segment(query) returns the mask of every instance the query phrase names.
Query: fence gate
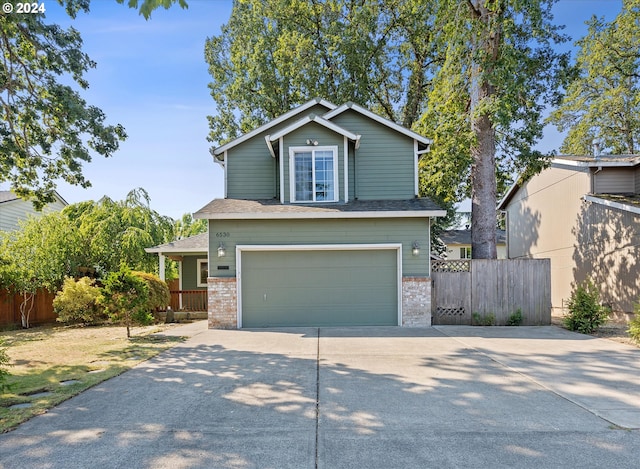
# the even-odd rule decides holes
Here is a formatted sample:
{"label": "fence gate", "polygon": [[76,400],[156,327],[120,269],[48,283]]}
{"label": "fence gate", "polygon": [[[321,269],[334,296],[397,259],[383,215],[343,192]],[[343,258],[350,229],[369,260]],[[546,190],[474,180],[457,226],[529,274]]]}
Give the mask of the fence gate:
{"label": "fence gate", "polygon": [[471,324],[472,313],[471,308],[471,260],[456,260],[454,261],[432,261],[432,271],[433,289],[432,293],[433,303],[433,312],[432,321],[434,325],[466,325]]}
{"label": "fence gate", "polygon": [[482,316],[493,315],[494,325],[506,325],[513,314],[519,311],[522,316],[522,325],[548,325],[551,321],[551,284],[549,259],[530,259],[484,260],[466,260],[432,261],[433,290],[432,319],[433,325],[471,325],[474,312]]}

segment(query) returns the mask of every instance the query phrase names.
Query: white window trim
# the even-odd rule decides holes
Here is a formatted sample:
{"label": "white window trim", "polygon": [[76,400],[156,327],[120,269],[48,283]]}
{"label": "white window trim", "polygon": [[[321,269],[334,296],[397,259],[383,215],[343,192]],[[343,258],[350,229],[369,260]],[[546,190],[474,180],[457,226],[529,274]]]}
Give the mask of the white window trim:
{"label": "white window trim", "polygon": [[[298,147],[289,147],[289,177],[290,199],[290,203],[311,203],[315,204],[322,203],[329,203],[339,201],[339,190],[338,169],[338,146],[298,146]],[[300,153],[305,152],[315,154],[316,151],[333,151],[333,168],[334,200],[328,200],[318,201],[312,200],[295,200],[295,172],[294,155],[296,152]],[[313,170],[315,179],[315,164]],[[313,194],[315,198],[315,186]]]}
{"label": "white window trim", "polygon": [[201,283],[200,273],[201,271],[201,267],[202,263],[207,265],[207,273],[208,271],[208,259],[204,258],[200,258],[202,259],[197,259],[196,263],[197,271],[196,283],[197,287],[206,287],[208,286],[206,282],[205,283]]}

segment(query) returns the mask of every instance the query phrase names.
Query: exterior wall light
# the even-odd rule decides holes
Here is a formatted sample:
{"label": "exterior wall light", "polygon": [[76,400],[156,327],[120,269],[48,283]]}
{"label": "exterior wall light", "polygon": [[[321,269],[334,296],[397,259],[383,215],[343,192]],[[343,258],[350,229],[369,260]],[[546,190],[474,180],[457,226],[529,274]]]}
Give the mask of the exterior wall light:
{"label": "exterior wall light", "polygon": [[225,243],[220,242],[219,246],[217,250],[217,254],[219,258],[222,257],[224,257],[226,254],[226,248],[224,244]]}
{"label": "exterior wall light", "polygon": [[306,142],[307,145],[311,145],[316,146],[318,145],[318,141],[314,139],[307,139]]}
{"label": "exterior wall light", "polygon": [[420,246],[418,242],[416,241],[414,241],[412,245],[412,255],[415,256],[419,256],[420,252]]}

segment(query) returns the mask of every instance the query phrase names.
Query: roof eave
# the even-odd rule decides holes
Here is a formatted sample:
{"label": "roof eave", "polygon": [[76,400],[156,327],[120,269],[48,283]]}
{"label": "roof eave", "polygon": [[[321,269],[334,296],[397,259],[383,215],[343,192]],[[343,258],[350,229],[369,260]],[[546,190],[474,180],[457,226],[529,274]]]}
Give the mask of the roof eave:
{"label": "roof eave", "polygon": [[215,156],[220,154],[226,151],[279,124],[294,116],[299,114],[316,105],[319,104],[331,110],[336,108],[337,106],[323,99],[315,98],[289,111],[274,119],[251,131],[223,145],[212,150],[212,154]]}
{"label": "roof eave", "polygon": [[217,213],[195,212],[194,218],[221,220],[235,220],[244,219],[248,220],[279,219],[337,219],[360,218],[429,218],[442,217],[446,216],[446,210],[400,210],[398,211],[329,211],[325,212],[321,211],[297,212],[245,212],[223,213]]}

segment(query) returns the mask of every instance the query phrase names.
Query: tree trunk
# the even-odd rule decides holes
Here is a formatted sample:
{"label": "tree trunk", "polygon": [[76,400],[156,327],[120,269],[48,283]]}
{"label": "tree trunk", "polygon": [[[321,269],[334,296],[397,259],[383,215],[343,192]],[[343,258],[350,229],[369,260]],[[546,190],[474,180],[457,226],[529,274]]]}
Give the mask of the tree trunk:
{"label": "tree trunk", "polygon": [[492,63],[498,60],[501,33],[497,22],[491,20],[500,14],[496,11],[489,11],[485,3],[478,0],[468,0],[472,15],[480,24],[472,45],[474,57],[478,57],[477,51],[482,51],[485,58],[483,64],[475,63],[472,66],[470,90],[471,103],[471,126],[476,140],[470,152],[473,161],[471,169],[471,185],[472,213],[471,217],[472,259],[497,259],[496,236],[496,197],[495,130],[488,111],[479,109],[495,94],[495,88],[488,80]]}
{"label": "tree trunk", "polygon": [[495,132],[488,116],[483,115],[474,119],[472,126],[477,139],[477,145],[470,150],[473,160],[471,171],[472,199],[471,231],[472,235],[472,258],[483,259],[497,259],[496,236],[496,187],[495,164]]}
{"label": "tree trunk", "polygon": [[26,329],[30,327],[29,321],[29,317],[34,305],[35,293],[23,292],[23,300],[19,308],[21,316],[21,321],[22,327]]}

